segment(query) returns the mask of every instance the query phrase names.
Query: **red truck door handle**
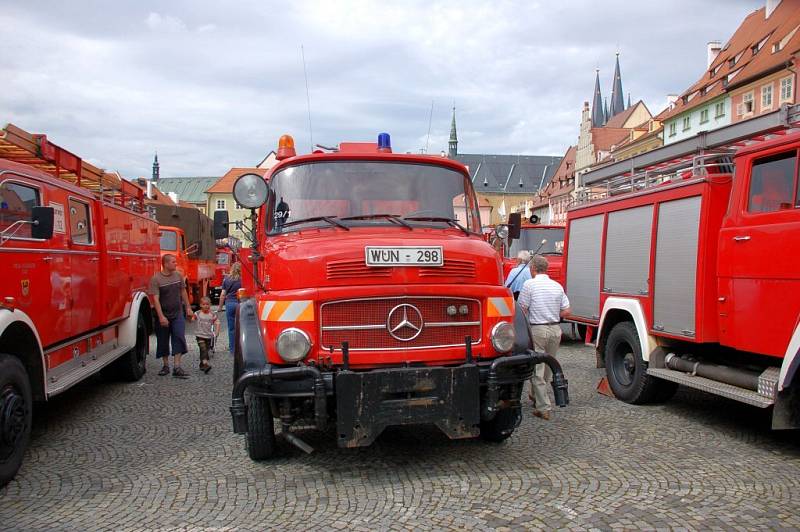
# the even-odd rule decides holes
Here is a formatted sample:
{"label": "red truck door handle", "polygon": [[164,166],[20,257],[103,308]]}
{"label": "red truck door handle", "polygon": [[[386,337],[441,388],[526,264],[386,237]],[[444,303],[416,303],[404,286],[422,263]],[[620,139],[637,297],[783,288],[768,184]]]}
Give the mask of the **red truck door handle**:
{"label": "red truck door handle", "polygon": [[743,235],[745,236],[735,236],[734,235],[733,240],[738,242],[743,241],[748,241],[752,238],[748,235]]}

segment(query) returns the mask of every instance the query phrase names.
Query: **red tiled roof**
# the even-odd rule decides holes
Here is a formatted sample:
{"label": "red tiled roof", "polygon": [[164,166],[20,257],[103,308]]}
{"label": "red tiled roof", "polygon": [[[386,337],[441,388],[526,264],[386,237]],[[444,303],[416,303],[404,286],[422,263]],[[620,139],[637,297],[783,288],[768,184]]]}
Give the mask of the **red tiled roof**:
{"label": "red tiled roof", "polygon": [[594,145],[595,151],[608,151],[615,145],[626,139],[630,133],[630,129],[624,128],[610,128],[607,126],[591,129],[592,143]]}
{"label": "red tiled roof", "polygon": [[573,177],[575,172],[576,146],[570,146],[562,158],[560,163],[554,175],[547,185],[535,198],[533,206],[535,208],[548,204],[548,200],[552,196],[563,194],[574,188],[574,181],[570,185],[568,180]]}
{"label": "red tiled roof", "polygon": [[[673,109],[667,111],[663,118],[670,118],[718,97],[736,87],[747,83],[773,69],[787,63],[800,49],[800,31],[796,30],[800,24],[800,0],[783,0],[767,20],[765,17],[765,6],[748,15],[701,78],[681,95]],[[796,32],[786,41],[781,49],[773,53],[773,46],[788,37],[794,31]],[[753,56],[752,47],[765,40],[757,53]],[[722,83],[731,73],[735,73],[724,88]],[[740,55],[739,59],[730,67],[730,60]],[[684,104],[683,97],[693,97]]]}
{"label": "red tiled roof", "polygon": [[205,191],[208,193],[232,193],[233,187],[236,180],[242,175],[249,173],[255,173],[264,177],[269,170],[256,168],[232,168],[215,183]]}

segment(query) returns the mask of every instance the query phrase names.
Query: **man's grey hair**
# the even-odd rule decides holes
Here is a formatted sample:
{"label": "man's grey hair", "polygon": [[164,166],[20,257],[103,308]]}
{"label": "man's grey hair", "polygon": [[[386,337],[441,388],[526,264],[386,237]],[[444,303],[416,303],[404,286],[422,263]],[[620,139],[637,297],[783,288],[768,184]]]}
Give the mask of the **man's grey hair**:
{"label": "man's grey hair", "polygon": [[517,257],[517,261],[521,264],[527,263],[530,260],[531,256],[530,252],[526,250],[522,250],[518,252]]}
{"label": "man's grey hair", "polygon": [[541,273],[546,273],[548,269],[549,263],[545,257],[540,255],[533,256],[533,258],[530,266],[531,270],[538,274]]}

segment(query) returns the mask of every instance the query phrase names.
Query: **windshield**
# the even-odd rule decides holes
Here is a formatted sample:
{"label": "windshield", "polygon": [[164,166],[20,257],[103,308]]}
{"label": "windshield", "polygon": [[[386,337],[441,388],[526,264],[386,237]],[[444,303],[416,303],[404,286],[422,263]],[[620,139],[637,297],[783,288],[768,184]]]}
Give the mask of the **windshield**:
{"label": "windshield", "polygon": [[528,228],[522,227],[520,233],[520,238],[513,241],[508,252],[507,257],[515,258],[520,250],[536,251],[544,238],[548,241],[541,247],[540,254],[559,254],[563,253],[564,236],[564,228]]}
{"label": "windshield", "polygon": [[217,256],[217,264],[224,265],[225,265],[229,264],[229,255],[226,253],[218,253]]}
{"label": "windshield", "polygon": [[172,231],[163,231],[162,229],[160,240],[160,249],[163,251],[177,251],[177,236],[176,232]]}
{"label": "windshield", "polygon": [[456,222],[472,232],[480,232],[480,224],[472,185],[467,177],[454,170],[433,165],[374,161],[342,161],[336,162],[313,163],[289,167],[275,174],[270,180],[273,192],[268,205],[266,221],[267,231],[273,234],[318,227],[381,225],[447,227]]}

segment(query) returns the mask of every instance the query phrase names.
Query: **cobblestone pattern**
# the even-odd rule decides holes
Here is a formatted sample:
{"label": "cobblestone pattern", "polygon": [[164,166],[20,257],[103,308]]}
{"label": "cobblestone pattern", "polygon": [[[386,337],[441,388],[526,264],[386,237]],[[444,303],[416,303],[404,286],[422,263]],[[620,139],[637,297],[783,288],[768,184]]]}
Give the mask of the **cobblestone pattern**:
{"label": "cobblestone pattern", "polygon": [[191,352],[184,366],[192,370],[188,381],[156,376],[160,365],[151,357],[146,376],[136,384],[106,383],[98,378],[78,386],[36,411],[33,441],[18,477],[0,492],[0,528],[63,530],[115,530],[138,529],[177,530],[347,529],[360,530],[450,529],[740,529],[800,529],[800,437],[796,432],[771,432],[766,412],[684,389],[666,405],[634,407],[597,394],[594,388],[603,371],[595,369],[592,349],[573,343],[562,346],[560,357],[569,379],[572,404],[548,422],[532,417],[528,401],[521,428],[503,445],[477,441],[450,441],[434,428],[389,428],[370,448],[337,449],[334,433],[303,432],[301,436],[317,450],[308,456],[279,439],[280,457],[269,462],[253,463],[245,453],[242,436],[232,434],[229,410],[231,362],[223,348],[212,361],[215,366],[208,376],[198,372],[196,347],[190,339]]}

